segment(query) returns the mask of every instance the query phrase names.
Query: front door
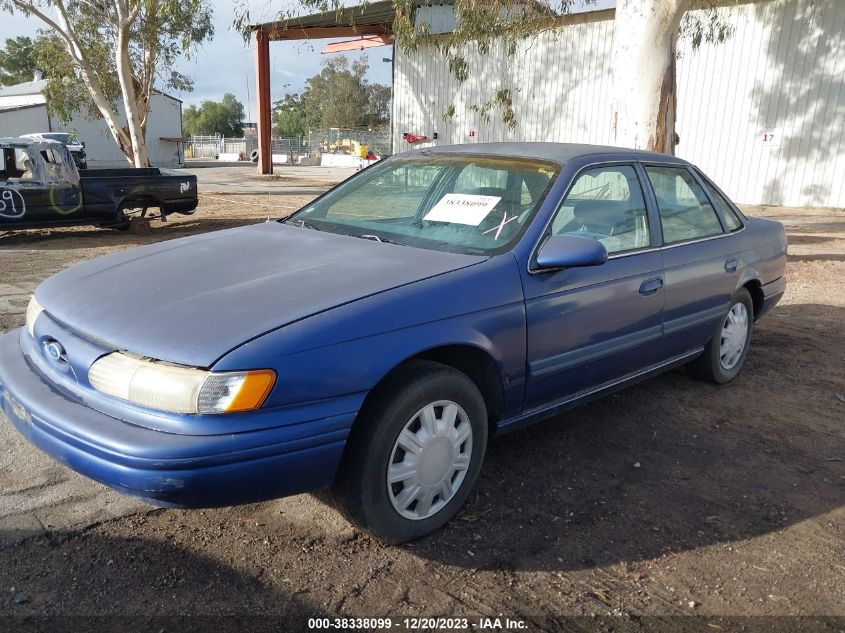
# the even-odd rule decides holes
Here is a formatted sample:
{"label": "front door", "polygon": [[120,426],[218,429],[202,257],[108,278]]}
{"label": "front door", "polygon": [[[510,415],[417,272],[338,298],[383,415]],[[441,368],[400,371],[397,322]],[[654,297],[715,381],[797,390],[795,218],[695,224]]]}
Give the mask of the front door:
{"label": "front door", "polygon": [[609,260],[601,266],[565,269],[553,272],[525,272],[523,281],[526,299],[528,376],[526,403],[528,409],[590,391],[642,370],[655,362],[655,347],[661,339],[664,296],[661,253],[654,249],[642,187],[635,168],[630,164],[614,164],[591,168],[578,176],[550,225],[548,234],[573,234],[599,240],[608,251]]}

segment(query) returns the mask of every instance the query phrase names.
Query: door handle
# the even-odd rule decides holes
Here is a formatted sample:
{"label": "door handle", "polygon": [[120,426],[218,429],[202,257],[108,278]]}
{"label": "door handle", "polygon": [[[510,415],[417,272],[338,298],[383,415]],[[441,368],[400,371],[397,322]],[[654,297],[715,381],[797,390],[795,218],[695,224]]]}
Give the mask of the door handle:
{"label": "door handle", "polygon": [[726,261],[725,266],[725,271],[729,273],[736,272],[738,265],[738,261],[735,257]]}
{"label": "door handle", "polygon": [[647,296],[654,294],[663,287],[663,278],[655,278],[646,281],[641,284],[639,291],[640,295]]}

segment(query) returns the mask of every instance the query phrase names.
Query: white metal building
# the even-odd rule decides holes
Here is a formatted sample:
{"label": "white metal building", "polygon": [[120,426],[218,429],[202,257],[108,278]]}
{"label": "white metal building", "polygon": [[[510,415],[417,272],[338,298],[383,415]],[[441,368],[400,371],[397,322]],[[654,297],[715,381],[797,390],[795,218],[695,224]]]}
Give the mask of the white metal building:
{"label": "white metal building", "polygon": [[[126,167],[128,163],[111,136],[104,119],[91,120],[79,113],[67,126],[51,119],[43,92],[46,80],[36,80],[31,82],[0,88],[0,137],[14,137],[29,133],[48,132],[76,132],[78,138],[86,143],[86,152],[89,167]],[[147,128],[147,146],[151,163],[155,166],[174,167],[184,163],[184,158],[181,152],[181,143],[175,139],[181,139],[182,103],[179,99],[157,92],[152,96]],[[125,119],[121,106],[118,113],[125,126]]]}
{"label": "white metal building", "polygon": [[[694,54],[688,42],[679,43],[677,154],[701,166],[737,203],[845,207],[845,0],[767,0],[720,7],[721,17],[735,26],[733,36],[723,44],[704,44]],[[516,140],[612,144],[611,113],[613,70],[610,63],[614,26],[613,9],[571,15],[561,19],[556,28],[524,43],[509,69],[500,46],[483,58],[473,51],[468,56],[471,77],[462,85],[451,76],[442,55],[430,45],[422,46],[409,57],[396,48],[394,56],[393,147],[396,152],[408,149],[403,133],[429,136],[425,145]],[[519,125],[511,132],[495,113],[487,124],[469,107],[488,98],[497,88],[510,88]],[[449,5],[420,8],[416,19],[431,23],[431,33],[446,32],[455,23]],[[455,105],[455,116],[448,122],[441,117],[451,102]]]}

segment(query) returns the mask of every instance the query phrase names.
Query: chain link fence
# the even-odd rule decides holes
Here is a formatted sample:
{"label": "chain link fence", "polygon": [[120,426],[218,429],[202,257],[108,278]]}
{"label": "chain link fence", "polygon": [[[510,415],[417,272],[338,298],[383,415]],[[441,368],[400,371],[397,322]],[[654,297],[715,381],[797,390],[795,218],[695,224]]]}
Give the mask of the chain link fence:
{"label": "chain link fence", "polygon": [[[388,129],[379,130],[330,129],[310,131],[307,135],[288,137],[273,137],[272,142],[272,150],[274,161],[289,164],[299,164],[302,157],[318,157],[325,153],[330,154],[349,154],[357,156],[365,149],[381,157],[389,155],[391,138]],[[258,139],[254,136],[235,138],[216,135],[195,135],[188,141],[186,155],[191,158],[199,158],[216,160],[220,154],[236,154],[243,160],[257,161]]]}
{"label": "chain link fence", "polygon": [[355,152],[357,148],[364,147],[378,156],[388,156],[391,152],[391,138],[389,129],[349,129],[329,128],[331,129],[312,130],[303,138],[306,142],[307,155],[317,155],[321,153],[342,154]]}
{"label": "chain link fence", "polygon": [[192,158],[205,158],[216,159],[220,152],[221,135],[216,134],[214,135],[194,135],[187,144],[186,155]]}

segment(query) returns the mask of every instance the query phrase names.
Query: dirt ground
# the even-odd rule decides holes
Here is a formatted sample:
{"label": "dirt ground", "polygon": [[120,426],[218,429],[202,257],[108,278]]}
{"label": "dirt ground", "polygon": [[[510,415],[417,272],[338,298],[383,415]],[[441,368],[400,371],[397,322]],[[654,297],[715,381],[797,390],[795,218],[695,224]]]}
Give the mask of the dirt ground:
{"label": "dirt ground", "polygon": [[[275,630],[305,630],[308,617],[405,617],[447,615],[470,618],[470,629],[483,629],[481,617],[510,617],[531,630],[622,630],[625,626],[698,630],[844,630],[845,618],[845,258],[845,212],[756,207],[748,212],[784,221],[790,240],[787,294],[776,311],[755,328],[751,350],[741,375],[726,387],[701,384],[679,369],[525,430],[492,440],[477,488],[458,518],[432,536],[405,546],[391,548],[355,531],[316,497],[306,495],[254,505],[203,511],[157,510],[135,506],[116,516],[51,530],[26,538],[9,540],[0,551],[0,617],[78,615],[215,616],[205,623],[221,630],[257,630],[262,621],[237,618],[273,615]],[[29,292],[44,277],[77,261],[153,241],[266,220],[269,196],[204,196],[196,216],[175,218],[142,237],[91,229],[28,231],[0,237],[0,331],[21,325]],[[9,452],[0,466],[0,490],[4,496],[26,493],[15,459]],[[273,216],[305,202],[308,197],[272,196]],[[839,616],[822,622],[791,619],[736,616]],[[170,620],[149,630],[176,630]]]}

